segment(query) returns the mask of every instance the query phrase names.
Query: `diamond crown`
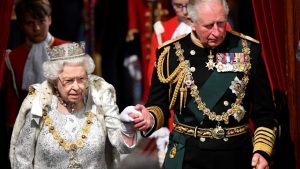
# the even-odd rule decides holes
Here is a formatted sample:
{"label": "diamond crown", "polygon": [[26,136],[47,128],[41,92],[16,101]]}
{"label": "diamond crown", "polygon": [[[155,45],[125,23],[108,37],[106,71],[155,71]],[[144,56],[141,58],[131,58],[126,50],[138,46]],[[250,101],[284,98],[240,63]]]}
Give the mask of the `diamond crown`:
{"label": "diamond crown", "polygon": [[47,54],[49,55],[50,59],[50,61],[63,60],[71,59],[79,57],[84,57],[86,53],[85,52],[85,42],[76,43],[74,42],[72,43],[66,43],[61,45],[55,46],[51,48],[47,48]]}

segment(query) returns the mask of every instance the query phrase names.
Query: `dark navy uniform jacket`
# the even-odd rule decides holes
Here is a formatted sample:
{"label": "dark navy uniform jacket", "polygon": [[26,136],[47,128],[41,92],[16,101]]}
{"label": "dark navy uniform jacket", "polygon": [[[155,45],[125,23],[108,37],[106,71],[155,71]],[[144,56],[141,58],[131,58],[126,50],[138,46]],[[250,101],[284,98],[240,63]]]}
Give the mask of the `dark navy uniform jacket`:
{"label": "dark navy uniform jacket", "polygon": [[[201,88],[214,72],[218,75],[235,72],[234,71],[230,70],[221,72],[217,72],[216,68],[209,70],[207,66],[209,51],[215,56],[213,60],[216,64],[217,54],[236,53],[241,53],[243,48],[242,44],[245,40],[250,50],[250,58],[251,68],[248,74],[249,80],[245,90],[245,96],[241,102],[241,104],[245,110],[245,114],[239,122],[232,116],[229,117],[229,123],[212,121],[199,110],[195,110],[187,105],[194,104],[197,109],[197,105],[190,93],[190,88],[187,92],[186,106],[180,109],[180,92],[178,91],[175,104],[171,107],[174,111],[176,116],[174,121],[191,126],[197,126],[200,128],[213,128],[218,125],[224,128],[240,126],[249,123],[249,118],[253,121],[255,132],[258,128],[263,130],[260,133],[264,135],[264,131],[272,135],[270,137],[258,142],[260,145],[254,150],[265,156],[271,153],[267,151],[273,146],[275,137],[274,104],[271,90],[264,61],[260,54],[261,46],[257,41],[249,37],[236,32],[227,32],[226,37],[222,44],[213,49],[205,48],[195,37],[193,33],[187,35],[165,43],[157,49],[157,59],[162,55],[166,48],[170,47],[166,54],[162,64],[158,64],[158,59],[152,76],[152,81],[148,100],[145,106],[151,112],[155,119],[155,125],[152,131],[147,134],[147,136],[157,129],[168,124],[168,119],[170,115],[169,107],[176,87],[176,82],[162,83],[158,76],[158,67],[161,66],[163,74],[166,79],[173,73],[178,66],[180,62],[176,53],[175,43],[179,41],[185,60],[189,60],[190,67],[194,67],[193,78],[196,85],[201,94]],[[213,149],[230,149],[237,148],[243,145],[247,145],[252,146],[252,141],[251,136],[254,134],[249,132],[248,133],[233,137],[231,137],[226,141],[219,139],[207,139],[200,144],[200,148]],[[223,95],[218,99],[216,103],[210,110],[219,114],[227,111],[236,100],[237,96],[233,89],[229,87],[231,84],[223,91]],[[209,94],[204,103],[216,94],[218,86],[223,85],[223,81],[217,81],[213,84],[216,90],[212,89]],[[236,77],[240,80],[244,77],[244,72],[236,72],[231,81],[233,83]],[[173,134],[171,132],[170,141],[170,145],[175,140],[172,140]],[[191,137],[186,137],[187,140],[196,139]],[[195,112],[198,113],[198,119],[195,115]]]}

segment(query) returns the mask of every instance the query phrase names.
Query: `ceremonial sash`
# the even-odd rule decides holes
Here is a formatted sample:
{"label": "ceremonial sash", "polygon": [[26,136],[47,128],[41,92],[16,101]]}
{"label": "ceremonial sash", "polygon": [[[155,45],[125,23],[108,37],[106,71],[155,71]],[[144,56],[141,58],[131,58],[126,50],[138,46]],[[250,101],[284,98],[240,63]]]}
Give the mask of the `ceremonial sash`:
{"label": "ceremonial sash", "polygon": [[[214,71],[199,91],[200,96],[205,103],[207,108],[212,109],[224,94],[231,84],[231,81],[236,77],[237,73],[233,72],[219,73],[215,70]],[[194,99],[192,99],[188,104],[187,106],[192,113],[194,114],[200,124],[203,121],[204,117],[203,112],[198,109],[197,104],[196,104]]]}

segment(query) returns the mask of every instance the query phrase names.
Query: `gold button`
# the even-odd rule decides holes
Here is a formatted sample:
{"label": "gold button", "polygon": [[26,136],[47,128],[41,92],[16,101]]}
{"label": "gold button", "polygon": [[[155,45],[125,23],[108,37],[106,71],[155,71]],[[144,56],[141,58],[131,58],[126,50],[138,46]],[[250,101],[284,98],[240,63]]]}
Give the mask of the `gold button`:
{"label": "gold button", "polygon": [[145,36],[148,40],[151,39],[151,33],[146,33]]}
{"label": "gold button", "polygon": [[229,102],[227,101],[225,101],[223,102],[225,106],[228,106],[229,104]]}
{"label": "gold button", "polygon": [[151,13],[149,12],[145,12],[145,16],[148,17],[152,16],[151,15]]}

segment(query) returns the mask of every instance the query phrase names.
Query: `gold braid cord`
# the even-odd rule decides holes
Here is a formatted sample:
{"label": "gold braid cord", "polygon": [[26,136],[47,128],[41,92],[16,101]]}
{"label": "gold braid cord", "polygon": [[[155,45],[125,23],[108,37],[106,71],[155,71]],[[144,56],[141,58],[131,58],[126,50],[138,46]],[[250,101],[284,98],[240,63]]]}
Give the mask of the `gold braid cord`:
{"label": "gold braid cord", "polygon": [[266,152],[269,156],[270,155],[272,154],[272,150],[275,142],[276,136],[277,127],[272,130],[268,128],[264,127],[260,127],[255,130],[253,144],[254,144],[254,148],[253,152],[258,151],[258,150]]}
{"label": "gold braid cord", "polygon": [[[176,101],[177,95],[181,85],[185,77],[185,73],[184,69],[188,66],[188,61],[181,61],[174,71],[166,78],[165,77],[163,72],[164,68],[163,66],[166,55],[169,54],[170,48],[170,46],[166,46],[168,47],[165,47],[163,52],[160,55],[158,59],[157,66],[158,79],[163,83],[168,83],[170,84],[175,83],[177,82],[170,104],[169,108],[171,109],[174,105]],[[168,64],[167,66],[169,66]],[[176,54],[177,56],[177,53]]]}
{"label": "gold braid cord", "polygon": [[163,127],[164,122],[164,118],[163,111],[157,106],[152,106],[145,108],[154,115],[157,121],[157,123],[156,130],[162,127]]}

